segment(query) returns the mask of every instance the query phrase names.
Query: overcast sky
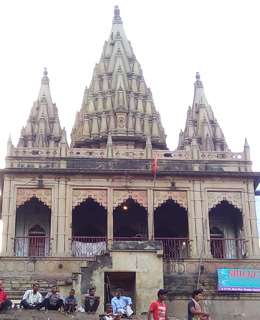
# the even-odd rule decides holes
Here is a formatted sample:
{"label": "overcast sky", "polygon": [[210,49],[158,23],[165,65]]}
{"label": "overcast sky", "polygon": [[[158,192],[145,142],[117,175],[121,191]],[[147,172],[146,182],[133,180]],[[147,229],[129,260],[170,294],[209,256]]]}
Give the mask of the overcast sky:
{"label": "overcast sky", "polygon": [[17,145],[20,131],[26,124],[33,102],[37,99],[44,67],[48,68],[52,98],[57,104],[61,125],[66,127],[68,140],[74,123],[76,112],[81,106],[85,86],[89,86],[95,64],[99,60],[104,42],[109,36],[113,15],[114,6],[119,5],[127,37],[131,42],[136,56],[142,68],[147,85],[151,88],[157,110],[161,113],[162,122],[167,135],[167,143],[170,150],[177,148],[179,130],[184,128],[188,105],[192,105],[195,76],[196,72],[200,72],[207,98],[224,133],[229,147],[234,152],[242,152],[246,136],[250,145],[254,171],[260,171],[259,125],[260,52],[259,40],[260,36],[259,1],[221,0],[216,1],[206,0],[163,0],[157,1],[149,0],[94,0],[43,0],[0,0],[0,12],[1,47],[0,54],[0,134],[1,138],[0,151],[0,168],[5,167],[6,145],[10,133],[14,145]]}
{"label": "overcast sky", "polygon": [[57,104],[61,125],[66,127],[69,142],[76,111],[80,109],[85,85],[89,86],[95,64],[99,60],[104,42],[109,36],[113,15],[114,5],[119,5],[126,35],[131,42],[136,56],[142,68],[147,85],[151,88],[156,108],[160,113],[167,137],[167,143],[170,150],[177,148],[179,130],[184,128],[188,105],[192,105],[195,76],[196,72],[200,72],[207,98],[224,133],[229,147],[234,152],[242,152],[246,136],[250,145],[254,171],[260,171],[259,130],[259,91],[260,59],[259,36],[260,30],[259,1],[249,1],[230,0],[220,1],[200,0],[164,1],[106,0],[102,1],[32,0],[1,0],[0,5],[0,28],[1,32],[0,71],[1,104],[0,131],[1,136],[0,155],[0,169],[5,166],[6,144],[10,133],[14,145],[17,145],[21,128],[25,126],[33,102],[37,97],[44,67],[48,69],[53,102]]}

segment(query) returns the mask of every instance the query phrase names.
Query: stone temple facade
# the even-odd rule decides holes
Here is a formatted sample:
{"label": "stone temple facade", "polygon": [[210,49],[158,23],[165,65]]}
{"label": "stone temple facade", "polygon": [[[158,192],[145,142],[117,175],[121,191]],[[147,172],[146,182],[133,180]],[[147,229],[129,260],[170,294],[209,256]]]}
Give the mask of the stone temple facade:
{"label": "stone temple facade", "polygon": [[[1,193],[0,211],[3,222],[3,243],[0,261],[0,269],[7,293],[12,299],[20,299],[23,292],[34,282],[39,282],[43,293],[54,283],[58,284],[64,296],[72,286],[76,289],[76,294],[84,307],[84,297],[90,286],[95,286],[101,298],[100,312],[119,286],[123,288],[124,294],[132,297],[136,315],[147,311],[151,300],[155,300],[157,290],[163,287],[169,291],[168,315],[185,317],[190,292],[198,287],[204,290],[204,304],[214,319],[237,319],[230,316],[245,313],[251,318],[255,317],[260,298],[258,293],[229,293],[217,291],[217,268],[247,268],[260,269],[260,259],[254,193],[260,178],[260,174],[252,172],[249,146],[246,140],[243,152],[235,153],[229,149],[223,133],[206,98],[202,81],[198,72],[194,86],[194,101],[188,110],[186,124],[180,134],[177,148],[173,151],[167,150],[166,137],[159,114],[155,107],[151,90],[147,87],[141,67],[125,34],[119,8],[115,7],[111,31],[102,51],[100,60],[95,66],[90,86],[85,89],[81,109],[77,113],[71,136],[71,146],[67,144],[66,130],[61,128],[57,108],[51,98],[48,73],[45,68],[38,96],[31,109],[27,123],[22,129],[18,145],[14,147],[10,138],[7,145],[6,168],[0,171]],[[153,164],[157,156],[156,180],[153,173]]]}

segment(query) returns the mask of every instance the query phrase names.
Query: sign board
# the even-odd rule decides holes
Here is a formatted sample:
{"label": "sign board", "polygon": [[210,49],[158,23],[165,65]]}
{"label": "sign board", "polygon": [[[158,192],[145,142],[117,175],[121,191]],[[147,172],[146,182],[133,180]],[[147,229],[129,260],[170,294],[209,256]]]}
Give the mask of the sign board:
{"label": "sign board", "polygon": [[218,269],[218,291],[247,292],[260,292],[260,269]]}

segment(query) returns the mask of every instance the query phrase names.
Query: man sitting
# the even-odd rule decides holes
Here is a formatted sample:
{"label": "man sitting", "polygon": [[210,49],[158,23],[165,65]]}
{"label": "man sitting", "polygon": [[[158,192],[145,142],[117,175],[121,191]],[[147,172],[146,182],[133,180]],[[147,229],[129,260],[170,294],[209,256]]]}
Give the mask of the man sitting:
{"label": "man sitting", "polygon": [[28,309],[33,309],[35,308],[40,309],[42,306],[42,295],[38,292],[39,286],[36,282],[33,286],[32,291],[31,289],[26,291],[24,294],[23,298],[20,303],[23,308]]}
{"label": "man sitting", "polygon": [[49,291],[45,297],[44,302],[45,312],[48,312],[48,310],[59,310],[60,308],[60,312],[63,313],[62,309],[63,305],[63,298],[59,292],[57,292],[58,288],[57,289],[57,285],[53,285],[50,293]]}
{"label": "man sitting", "polygon": [[89,295],[88,293],[85,297],[85,312],[95,314],[99,305],[100,301],[100,297],[99,296],[95,296],[95,288],[90,288],[89,291]]}
{"label": "man sitting", "polygon": [[128,297],[122,296],[122,290],[123,289],[119,288],[117,289],[116,290],[116,295],[113,299],[112,297],[111,303],[113,308],[113,312],[114,314],[118,313],[124,315],[124,314],[129,318],[131,318],[131,316],[133,313],[133,312],[130,306],[132,303],[132,301],[130,297]]}
{"label": "man sitting", "polygon": [[6,310],[11,308],[12,304],[11,300],[7,299],[7,295],[5,291],[2,289],[3,283],[4,282],[0,281],[0,313]]}
{"label": "man sitting", "polygon": [[76,310],[76,308],[78,301],[77,303],[77,298],[75,296],[75,290],[73,289],[71,289],[69,294],[70,295],[65,298],[64,309],[64,311],[68,313],[68,315],[71,311],[73,314]]}

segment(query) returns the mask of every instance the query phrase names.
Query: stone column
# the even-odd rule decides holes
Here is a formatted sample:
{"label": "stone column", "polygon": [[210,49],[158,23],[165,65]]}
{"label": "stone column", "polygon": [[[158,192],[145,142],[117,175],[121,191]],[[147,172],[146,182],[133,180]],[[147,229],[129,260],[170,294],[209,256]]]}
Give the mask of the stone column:
{"label": "stone column", "polygon": [[15,186],[15,185],[14,181],[11,181],[11,186],[10,184],[11,189],[10,191],[9,210],[9,214],[8,233],[8,240],[7,249],[9,253],[13,253],[14,251],[14,240],[12,239],[15,235],[16,217],[16,199],[17,189]]}
{"label": "stone column", "polygon": [[154,205],[154,201],[155,191],[151,189],[148,189],[147,191],[148,209],[147,207],[148,221],[148,238],[149,240],[154,239]]}
{"label": "stone column", "polygon": [[191,240],[190,245],[190,253],[191,257],[196,257],[198,256],[197,249],[197,243],[195,226],[195,222],[194,203],[194,195],[193,191],[188,191],[187,195],[188,197],[188,221],[189,239]]}
{"label": "stone column", "polygon": [[257,226],[257,220],[256,213],[255,202],[254,189],[253,182],[248,182],[247,189],[248,187],[248,203],[250,220],[251,234],[252,248],[252,252],[253,258],[259,258],[260,253],[259,252],[259,242]]}
{"label": "stone column", "polygon": [[[193,203],[194,211],[195,225],[196,235],[195,233],[196,241],[196,254],[199,258],[202,252],[203,234],[203,217],[202,213],[201,194],[201,189],[200,182],[198,181],[193,181]],[[194,257],[196,257],[194,252]]]}
{"label": "stone column", "polygon": [[107,242],[108,249],[110,249],[112,248],[113,240],[113,188],[108,188],[107,191]]}
{"label": "stone column", "polygon": [[67,180],[65,180],[65,240],[65,250],[66,256],[70,256],[71,254],[71,240],[68,239],[72,237],[72,227],[71,229],[72,221],[72,196],[71,189],[67,182]]}
{"label": "stone column", "polygon": [[11,235],[10,230],[9,218],[10,216],[10,208],[11,186],[11,182],[9,177],[5,177],[4,180],[3,192],[2,197],[3,201],[2,208],[2,219],[3,223],[2,242],[2,250],[1,255],[13,255],[13,253],[11,250],[10,246],[13,242],[14,241],[10,238],[15,235]]}
{"label": "stone column", "polygon": [[66,192],[65,181],[62,179],[58,181],[58,196],[57,225],[57,254],[62,255],[64,255],[65,251],[65,238],[66,234],[65,229],[66,231],[65,225],[66,211]]}
{"label": "stone column", "polygon": [[51,250],[50,254],[53,256],[55,256],[57,252],[57,245],[58,239],[57,235],[58,217],[58,185],[56,181],[55,184],[53,188],[52,189],[52,205],[51,220],[51,224],[50,237],[54,240],[51,240]]}
{"label": "stone column", "polygon": [[248,196],[247,192],[244,192],[244,194],[242,204],[243,210],[242,208],[243,214],[243,222],[245,237],[246,240],[248,240],[246,243],[246,249],[247,257],[251,257],[250,258],[253,256],[252,241],[251,220],[250,222],[250,211],[249,207]]}

